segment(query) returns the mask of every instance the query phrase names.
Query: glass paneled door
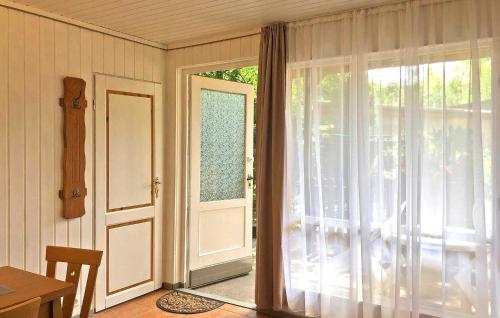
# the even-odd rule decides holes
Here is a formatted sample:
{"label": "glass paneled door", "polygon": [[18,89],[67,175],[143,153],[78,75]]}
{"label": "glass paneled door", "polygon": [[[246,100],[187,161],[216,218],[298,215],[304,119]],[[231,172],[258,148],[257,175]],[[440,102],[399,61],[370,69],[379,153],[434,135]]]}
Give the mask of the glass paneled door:
{"label": "glass paneled door", "polygon": [[191,76],[190,194],[189,225],[189,255],[190,285],[194,287],[249,272],[252,267],[252,205],[253,183],[253,85],[196,76]]}

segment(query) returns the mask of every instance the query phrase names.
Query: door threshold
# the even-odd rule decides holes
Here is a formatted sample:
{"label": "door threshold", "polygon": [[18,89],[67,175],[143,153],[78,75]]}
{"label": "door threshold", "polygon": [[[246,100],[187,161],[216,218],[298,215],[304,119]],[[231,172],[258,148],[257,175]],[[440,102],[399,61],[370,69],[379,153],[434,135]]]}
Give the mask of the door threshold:
{"label": "door threshold", "polygon": [[227,298],[220,296],[209,294],[195,290],[183,288],[178,289],[178,290],[195,295],[204,297],[220,301],[229,304],[237,306],[254,310],[256,310],[256,305],[251,303],[236,300]]}
{"label": "door threshold", "polygon": [[232,279],[242,276],[244,276],[251,272],[254,263],[254,259],[251,255],[247,257],[209,266],[203,268],[190,271],[190,288],[197,288]]}

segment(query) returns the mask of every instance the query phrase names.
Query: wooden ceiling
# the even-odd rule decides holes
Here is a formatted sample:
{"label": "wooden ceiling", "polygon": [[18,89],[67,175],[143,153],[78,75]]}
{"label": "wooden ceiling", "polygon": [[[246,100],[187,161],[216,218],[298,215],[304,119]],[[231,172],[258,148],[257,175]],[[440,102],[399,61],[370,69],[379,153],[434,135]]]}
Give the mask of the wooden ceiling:
{"label": "wooden ceiling", "polygon": [[258,28],[266,24],[277,21],[291,21],[328,14],[368,5],[370,6],[395,1],[385,0],[65,0],[15,0],[15,2],[88,23],[163,44],[202,38],[206,36],[231,33]]}

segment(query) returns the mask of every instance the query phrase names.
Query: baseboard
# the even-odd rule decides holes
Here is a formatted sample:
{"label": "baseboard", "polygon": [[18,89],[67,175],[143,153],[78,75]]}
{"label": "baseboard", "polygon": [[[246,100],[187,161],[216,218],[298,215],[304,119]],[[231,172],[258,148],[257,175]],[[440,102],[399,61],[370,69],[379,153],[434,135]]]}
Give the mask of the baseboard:
{"label": "baseboard", "polygon": [[162,288],[168,290],[172,290],[182,288],[186,287],[185,286],[185,284],[181,282],[173,283],[174,284],[170,283],[164,282],[162,284]]}
{"label": "baseboard", "polygon": [[190,279],[189,284],[190,288],[194,288],[203,286],[209,284],[228,279],[244,275],[252,271],[253,261],[253,257],[249,257],[225,263],[223,263],[203,268],[190,271]]}

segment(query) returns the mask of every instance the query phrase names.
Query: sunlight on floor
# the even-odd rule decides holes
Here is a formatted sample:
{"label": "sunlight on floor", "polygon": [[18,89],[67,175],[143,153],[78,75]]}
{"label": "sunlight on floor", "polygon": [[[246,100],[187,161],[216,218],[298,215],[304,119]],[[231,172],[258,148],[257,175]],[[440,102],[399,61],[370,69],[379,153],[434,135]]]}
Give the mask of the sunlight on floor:
{"label": "sunlight on floor", "polygon": [[255,302],[255,285],[256,263],[256,241],[255,237],[252,241],[253,246],[252,251],[253,262],[252,271],[246,275],[224,281],[201,287],[194,289],[197,291],[207,294],[222,297],[228,299],[246,303],[252,306]]}

